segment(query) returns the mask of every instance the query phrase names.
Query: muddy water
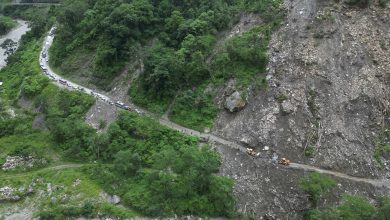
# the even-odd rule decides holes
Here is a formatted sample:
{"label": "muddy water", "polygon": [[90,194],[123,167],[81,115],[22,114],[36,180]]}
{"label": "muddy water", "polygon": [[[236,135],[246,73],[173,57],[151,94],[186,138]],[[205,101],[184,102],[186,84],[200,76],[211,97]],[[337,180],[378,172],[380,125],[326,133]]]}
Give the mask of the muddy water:
{"label": "muddy water", "polygon": [[[13,29],[8,33],[5,35],[0,36],[0,44],[2,44],[5,40],[10,39],[15,42],[18,42],[25,33],[30,30],[30,29],[27,22],[22,20],[17,20],[18,24],[18,26]],[[0,47],[0,69],[6,66],[6,60],[9,55],[5,54],[6,51],[7,50]]]}

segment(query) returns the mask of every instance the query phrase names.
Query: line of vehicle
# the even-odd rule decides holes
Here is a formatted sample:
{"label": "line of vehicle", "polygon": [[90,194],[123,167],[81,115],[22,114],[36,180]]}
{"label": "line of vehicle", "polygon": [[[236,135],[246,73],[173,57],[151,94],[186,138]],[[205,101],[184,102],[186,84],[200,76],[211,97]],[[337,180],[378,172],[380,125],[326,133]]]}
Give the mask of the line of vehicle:
{"label": "line of vehicle", "polygon": [[[61,77],[51,70],[48,64],[49,56],[48,51],[53,41],[56,29],[57,28],[53,27],[46,38],[44,46],[40,55],[40,64],[45,75],[52,79],[58,86],[73,90],[78,90],[94,96],[102,101],[109,103],[109,104],[125,110],[132,111],[145,116],[154,118],[154,114],[151,113],[138,107],[132,103],[126,104],[120,101],[112,101],[113,99],[105,95],[69,81]],[[182,126],[172,122],[168,119],[164,118],[159,118],[158,120],[160,124],[185,134],[198,137],[205,141],[210,142],[218,143],[243,152],[247,152],[248,149],[244,146],[235,142],[227,140],[212,134],[199,132]],[[373,179],[353,177],[343,173],[322,169],[317,167],[304,164],[295,163],[291,163],[289,167],[302,170],[314,171],[354,181],[368,183],[378,187],[383,187],[390,188],[390,180]]]}

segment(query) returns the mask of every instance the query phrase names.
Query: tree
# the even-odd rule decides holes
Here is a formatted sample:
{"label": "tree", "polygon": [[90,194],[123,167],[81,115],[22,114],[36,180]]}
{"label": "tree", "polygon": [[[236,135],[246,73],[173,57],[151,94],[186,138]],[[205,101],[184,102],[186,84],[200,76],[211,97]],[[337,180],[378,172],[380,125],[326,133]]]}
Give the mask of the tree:
{"label": "tree", "polygon": [[178,30],[181,25],[185,22],[185,18],[182,15],[180,11],[176,10],[172,12],[170,17],[169,17],[165,20],[166,26],[165,24],[166,32],[169,33],[172,40],[174,40],[173,45],[177,45],[179,38],[179,34]]}
{"label": "tree", "polygon": [[234,213],[235,206],[234,197],[232,190],[234,183],[231,179],[225,178],[227,177],[213,175],[211,179],[210,186],[210,193],[208,197],[210,202],[211,200],[212,202],[214,213],[214,215],[218,215],[232,217]]}
{"label": "tree", "polygon": [[107,134],[105,133],[101,134],[94,135],[92,136],[89,141],[89,145],[90,149],[89,150],[93,155],[93,159],[98,159],[96,160],[105,159],[105,157],[104,153],[106,150],[109,144],[109,139]]}
{"label": "tree", "polygon": [[306,193],[309,194],[309,199],[314,207],[316,207],[318,202],[324,194],[328,193],[335,185],[336,187],[336,182],[331,178],[329,177],[316,172],[314,172],[304,176],[300,181],[299,184],[299,188]]}
{"label": "tree", "polygon": [[129,150],[125,150],[123,151],[119,151],[115,156],[114,165],[116,170],[121,174],[127,176],[131,176],[135,175],[138,170],[141,166],[142,164],[142,160],[139,154],[135,153],[133,153]]}
{"label": "tree", "polygon": [[305,213],[304,218],[306,220],[336,220],[340,218],[338,214],[332,209],[327,209],[323,210],[317,209],[311,209]]}
{"label": "tree", "polygon": [[374,206],[372,205],[366,200],[360,197],[349,196],[345,196],[343,204],[341,205],[336,209],[341,219],[346,220],[364,220],[371,219],[374,217],[375,211],[376,211]]}
{"label": "tree", "polygon": [[146,57],[145,62],[145,71],[143,76],[143,88],[151,94],[161,99],[173,95],[178,88],[180,84],[178,80],[180,77],[180,73],[176,58],[173,50],[162,45],[158,44],[149,50]]}

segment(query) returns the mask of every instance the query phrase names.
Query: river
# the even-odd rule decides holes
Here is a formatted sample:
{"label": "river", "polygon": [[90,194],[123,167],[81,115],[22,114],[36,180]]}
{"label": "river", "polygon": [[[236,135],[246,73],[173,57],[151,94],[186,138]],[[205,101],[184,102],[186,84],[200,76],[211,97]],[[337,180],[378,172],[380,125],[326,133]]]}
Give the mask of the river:
{"label": "river", "polygon": [[[18,23],[17,27],[13,28],[10,32],[4,35],[0,36],[0,46],[5,40],[9,39],[13,41],[14,42],[19,42],[23,34],[24,35],[27,31],[31,30],[30,29],[27,22],[22,20],[16,20]],[[0,47],[0,69],[7,65],[6,60],[9,55],[5,53],[7,49]]]}

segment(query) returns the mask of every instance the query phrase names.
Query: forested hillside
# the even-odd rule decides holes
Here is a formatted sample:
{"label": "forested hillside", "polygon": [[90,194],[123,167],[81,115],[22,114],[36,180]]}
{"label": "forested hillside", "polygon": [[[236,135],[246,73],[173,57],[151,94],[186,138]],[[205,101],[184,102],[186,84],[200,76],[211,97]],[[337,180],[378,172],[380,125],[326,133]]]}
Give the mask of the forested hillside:
{"label": "forested hillside", "polygon": [[[155,1],[147,0],[125,1],[74,1],[68,0],[58,10],[59,29],[57,37],[51,51],[53,58],[50,63],[66,75],[75,75],[86,77],[101,88],[110,89],[112,79],[122,72],[127,64],[139,60],[144,71],[132,83],[129,93],[134,102],[160,114],[166,111],[175,96],[179,97],[173,107],[171,118],[181,124],[201,130],[212,127],[212,122],[218,109],[214,102],[215,89],[229,79],[237,79],[237,89],[245,93],[248,87],[265,85],[264,73],[267,62],[266,50],[270,36],[282,19],[283,11],[280,7],[281,0],[272,0],[258,1],[250,0],[184,1]],[[256,12],[261,14],[262,24],[242,35],[238,35],[225,41],[226,30],[237,22],[241,15]]]}
{"label": "forested hillside", "polygon": [[[6,6],[3,11],[8,15],[31,21],[31,31],[24,35],[17,52],[9,57],[7,66],[0,71],[0,82],[3,82],[0,89],[0,165],[11,163],[15,158],[25,161],[10,170],[0,169],[0,190],[11,190],[9,195],[0,193],[0,202],[7,204],[0,208],[0,218],[7,214],[9,207],[22,206],[25,201],[29,207],[28,214],[43,219],[59,219],[82,216],[88,217],[105,216],[128,218],[136,216],[164,216],[185,215],[233,217],[237,215],[232,191],[233,183],[231,179],[217,175],[221,164],[220,156],[206,145],[199,148],[199,142],[197,138],[184,135],[160,125],[153,120],[131,113],[121,111],[116,122],[109,125],[106,132],[99,133],[84,122],[85,113],[96,100],[92,97],[78,91],[70,91],[56,87],[42,74],[38,59],[42,46],[42,38],[53,24],[58,13],[61,20],[61,15],[69,13],[59,8],[47,7],[37,8],[25,6]],[[106,197],[107,193],[121,198],[122,207],[112,205]],[[25,186],[29,191],[11,191]],[[56,172],[57,167],[64,167],[67,171]]]}

